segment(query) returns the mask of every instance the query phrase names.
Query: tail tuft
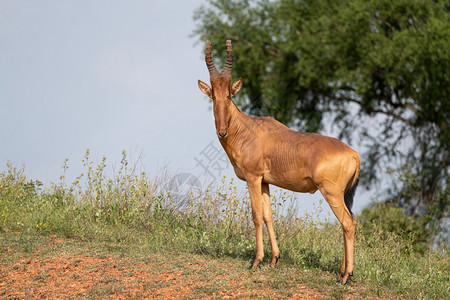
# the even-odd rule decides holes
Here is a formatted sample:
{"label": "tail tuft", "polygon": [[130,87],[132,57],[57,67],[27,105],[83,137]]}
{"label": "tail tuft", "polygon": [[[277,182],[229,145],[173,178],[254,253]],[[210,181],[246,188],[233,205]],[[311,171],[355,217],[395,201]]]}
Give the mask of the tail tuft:
{"label": "tail tuft", "polygon": [[347,207],[352,216],[353,216],[353,212],[351,211],[353,204],[353,199],[359,182],[359,178],[358,178],[350,189],[349,189],[345,192],[344,197],[345,204]]}

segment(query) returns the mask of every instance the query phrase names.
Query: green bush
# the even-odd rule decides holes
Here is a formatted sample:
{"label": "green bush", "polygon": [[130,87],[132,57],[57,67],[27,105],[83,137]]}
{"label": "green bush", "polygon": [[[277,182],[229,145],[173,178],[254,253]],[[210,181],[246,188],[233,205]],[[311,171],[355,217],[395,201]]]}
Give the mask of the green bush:
{"label": "green bush", "polygon": [[406,243],[412,242],[414,250],[423,253],[427,250],[429,244],[430,232],[426,225],[426,217],[414,216],[407,216],[403,208],[399,207],[392,203],[378,203],[374,205],[364,208],[361,213],[357,218],[359,223],[362,228],[362,233],[367,237],[377,233],[379,231],[392,233],[400,238]]}

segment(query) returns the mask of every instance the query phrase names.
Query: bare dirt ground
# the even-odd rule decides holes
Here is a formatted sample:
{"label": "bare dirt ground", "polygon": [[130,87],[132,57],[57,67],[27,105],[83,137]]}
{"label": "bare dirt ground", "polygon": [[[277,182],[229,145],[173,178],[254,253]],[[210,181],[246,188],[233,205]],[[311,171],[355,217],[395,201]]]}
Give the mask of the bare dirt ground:
{"label": "bare dirt ground", "polygon": [[[2,239],[0,266],[0,299],[52,299],[81,298],[96,299],[100,298],[117,299],[239,299],[318,299],[348,296],[328,290],[324,290],[308,283],[304,274],[300,274],[298,269],[290,268],[271,269],[266,266],[255,272],[247,271],[243,265],[243,261],[229,258],[213,258],[203,255],[194,255],[183,253],[149,253],[122,251],[118,249],[108,249],[108,246],[82,245],[76,242],[55,237],[46,237],[32,238],[1,233]],[[345,291],[355,296],[353,288],[347,287]]]}

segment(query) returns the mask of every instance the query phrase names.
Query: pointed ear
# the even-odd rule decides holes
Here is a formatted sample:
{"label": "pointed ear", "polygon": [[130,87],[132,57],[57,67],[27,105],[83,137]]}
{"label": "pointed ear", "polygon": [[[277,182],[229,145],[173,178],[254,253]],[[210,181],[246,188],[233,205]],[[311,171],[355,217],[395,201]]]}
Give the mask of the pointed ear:
{"label": "pointed ear", "polygon": [[241,89],[242,85],[242,77],[240,78],[233,83],[231,87],[231,95],[232,97],[237,94],[240,89]]}
{"label": "pointed ear", "polygon": [[201,91],[205,94],[212,99],[212,91],[210,87],[205,83],[200,80],[198,80],[198,85]]}

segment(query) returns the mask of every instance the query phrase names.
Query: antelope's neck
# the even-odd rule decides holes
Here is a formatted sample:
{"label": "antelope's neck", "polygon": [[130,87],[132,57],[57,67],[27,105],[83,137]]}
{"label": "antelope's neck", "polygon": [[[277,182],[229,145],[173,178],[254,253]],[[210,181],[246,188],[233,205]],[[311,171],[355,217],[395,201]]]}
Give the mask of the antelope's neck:
{"label": "antelope's neck", "polygon": [[231,107],[231,116],[230,121],[228,125],[228,137],[224,139],[219,139],[224,149],[231,160],[236,157],[236,153],[244,139],[247,129],[250,124],[250,117],[243,113],[238,109],[234,103]]}

